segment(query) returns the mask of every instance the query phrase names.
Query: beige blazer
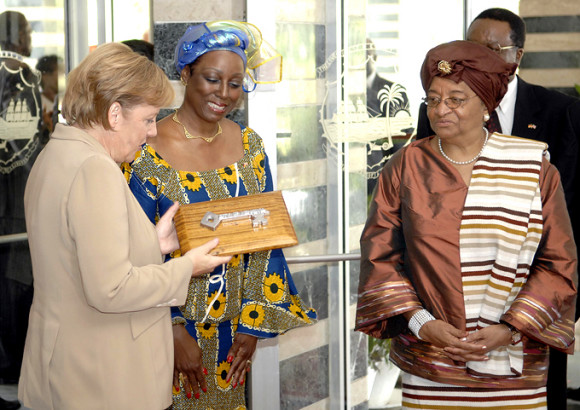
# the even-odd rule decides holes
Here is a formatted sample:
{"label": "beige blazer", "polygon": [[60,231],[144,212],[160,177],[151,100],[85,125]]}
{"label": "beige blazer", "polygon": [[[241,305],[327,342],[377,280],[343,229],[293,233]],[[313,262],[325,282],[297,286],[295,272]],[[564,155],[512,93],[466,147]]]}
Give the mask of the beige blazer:
{"label": "beige blazer", "polygon": [[182,257],[164,264],[155,230],[130,191],[119,167],[94,138],[79,129],[59,124],[47,145],[34,164],[25,190],[25,213],[33,266],[34,296],[30,314],[18,396],[24,405],[33,409],[100,409],[165,409],[170,405],[173,364],[173,345],[169,306],[184,305],[193,266],[189,259]]}

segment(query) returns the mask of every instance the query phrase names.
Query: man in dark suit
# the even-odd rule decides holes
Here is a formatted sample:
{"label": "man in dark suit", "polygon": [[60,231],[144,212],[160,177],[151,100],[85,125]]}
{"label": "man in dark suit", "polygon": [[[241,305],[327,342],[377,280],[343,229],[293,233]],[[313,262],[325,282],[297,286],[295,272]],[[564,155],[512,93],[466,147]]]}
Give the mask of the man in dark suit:
{"label": "man in dark suit", "polygon": [[[502,128],[497,132],[546,142],[549,146],[551,161],[559,170],[572,223],[576,243],[580,245],[580,214],[572,211],[580,209],[580,99],[525,82],[515,75],[510,82],[506,95],[496,110],[497,117]],[[524,21],[518,16],[510,11],[499,8],[493,8],[484,11],[478,15],[468,28],[466,39],[485,45],[495,51],[506,61],[519,64],[523,56],[526,31]],[[563,353],[551,348],[547,387],[548,397],[548,409],[553,410],[566,408],[567,356]],[[434,134],[430,126],[426,113],[426,106],[422,104],[419,114],[417,130],[417,138],[423,138]],[[576,320],[580,312],[577,299]]]}

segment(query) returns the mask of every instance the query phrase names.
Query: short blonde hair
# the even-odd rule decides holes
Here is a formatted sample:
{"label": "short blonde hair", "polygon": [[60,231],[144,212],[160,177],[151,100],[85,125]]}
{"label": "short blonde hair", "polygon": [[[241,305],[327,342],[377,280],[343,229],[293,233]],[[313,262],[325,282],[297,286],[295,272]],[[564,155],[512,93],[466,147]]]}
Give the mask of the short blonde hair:
{"label": "short blonde hair", "polygon": [[166,107],[173,101],[174,91],[166,75],[160,68],[147,58],[131,50],[128,46],[118,43],[107,43],[98,47],[87,56],[68,76],[66,89],[62,104],[62,113],[68,124],[78,126],[82,128],[89,128],[95,125],[100,125],[107,129],[111,129],[108,119],[108,110],[113,103],[117,102],[124,108],[130,109],[138,105],[146,104],[158,107]]}

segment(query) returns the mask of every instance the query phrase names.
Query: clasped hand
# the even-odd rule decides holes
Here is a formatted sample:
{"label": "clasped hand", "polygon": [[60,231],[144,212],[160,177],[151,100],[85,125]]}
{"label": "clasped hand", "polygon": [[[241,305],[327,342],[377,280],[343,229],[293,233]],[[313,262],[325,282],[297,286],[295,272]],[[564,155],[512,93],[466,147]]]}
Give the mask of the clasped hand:
{"label": "clasped hand", "polygon": [[453,360],[461,362],[476,361],[484,361],[489,360],[487,353],[501,346],[509,345],[511,342],[511,331],[503,324],[492,325],[469,334],[456,328],[452,325],[441,320],[434,320],[426,323],[422,326],[419,333],[422,339],[432,344],[448,357]]}
{"label": "clasped hand", "polygon": [[[196,341],[187,331],[183,325],[173,325],[175,357],[173,385],[175,390],[179,392],[181,380],[186,396],[191,399],[192,395],[196,398],[200,398],[200,389],[204,392],[208,391],[205,376],[208,376],[208,369],[204,367],[202,357],[202,352]],[[230,365],[229,371],[226,377],[226,382],[229,382],[233,388],[244,384],[246,373],[250,370],[251,360],[256,348],[257,340],[255,336],[244,334],[236,334],[232,345],[228,352],[227,361]],[[213,375],[209,377],[221,377],[221,375]]]}

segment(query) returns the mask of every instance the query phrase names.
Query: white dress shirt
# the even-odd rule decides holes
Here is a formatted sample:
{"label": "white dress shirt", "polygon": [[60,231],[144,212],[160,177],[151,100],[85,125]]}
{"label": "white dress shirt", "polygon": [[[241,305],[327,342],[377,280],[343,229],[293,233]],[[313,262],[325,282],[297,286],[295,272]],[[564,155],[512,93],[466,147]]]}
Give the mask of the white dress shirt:
{"label": "white dress shirt", "polygon": [[514,121],[516,99],[517,95],[517,84],[518,80],[516,75],[511,81],[510,81],[508,85],[508,89],[502,100],[496,110],[500,124],[502,129],[502,133],[507,135],[511,135]]}

